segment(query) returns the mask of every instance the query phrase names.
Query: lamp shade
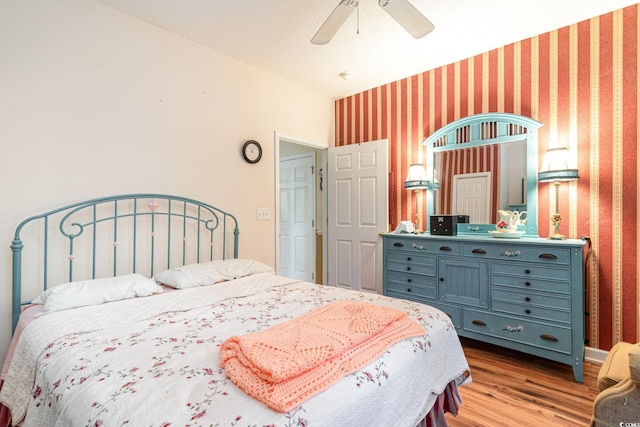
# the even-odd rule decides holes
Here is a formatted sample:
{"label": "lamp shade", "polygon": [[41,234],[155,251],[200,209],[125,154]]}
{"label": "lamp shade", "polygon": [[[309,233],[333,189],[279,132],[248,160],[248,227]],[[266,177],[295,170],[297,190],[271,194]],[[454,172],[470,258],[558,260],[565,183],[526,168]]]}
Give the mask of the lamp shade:
{"label": "lamp shade", "polygon": [[548,149],[544,157],[542,166],[538,174],[538,182],[564,181],[570,181],[578,179],[578,169],[573,165],[567,147],[560,147]]}
{"label": "lamp shade", "polygon": [[406,179],[404,183],[404,188],[410,190],[423,190],[429,188],[429,182],[426,176],[424,166],[421,164],[411,164],[409,168],[408,174]]}

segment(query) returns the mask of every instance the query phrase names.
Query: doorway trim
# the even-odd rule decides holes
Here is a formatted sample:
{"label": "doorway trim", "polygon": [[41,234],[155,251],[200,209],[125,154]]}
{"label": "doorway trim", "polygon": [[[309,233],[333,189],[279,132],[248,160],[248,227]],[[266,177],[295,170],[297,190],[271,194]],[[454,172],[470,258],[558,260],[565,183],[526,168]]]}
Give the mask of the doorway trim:
{"label": "doorway trim", "polygon": [[[280,194],[280,185],[279,181],[280,173],[280,143],[284,142],[306,146],[316,149],[321,151],[321,164],[324,171],[327,171],[327,151],[328,145],[298,137],[292,136],[276,131],[274,133],[274,166],[275,174],[274,178],[275,198],[274,210],[275,250],[275,270],[279,272],[280,262],[280,244],[279,240],[280,228]],[[322,240],[323,244],[322,253],[322,283],[327,283],[327,235],[326,231],[327,217],[327,192],[323,190],[321,195],[322,207]],[[319,228],[317,223],[315,228]],[[320,275],[320,272],[315,273]]]}

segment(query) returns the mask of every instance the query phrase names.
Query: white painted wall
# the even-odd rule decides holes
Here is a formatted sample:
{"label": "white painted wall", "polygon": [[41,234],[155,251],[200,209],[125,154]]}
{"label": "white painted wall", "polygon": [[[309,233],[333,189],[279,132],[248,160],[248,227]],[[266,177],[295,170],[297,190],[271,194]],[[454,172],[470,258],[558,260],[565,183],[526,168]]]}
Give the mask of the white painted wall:
{"label": "white painted wall", "polygon": [[[0,361],[4,358],[10,339],[10,245],[15,228],[23,218],[70,202],[119,193],[154,192],[184,195],[211,203],[237,215],[240,227],[240,256],[256,259],[274,265],[274,221],[256,221],[256,207],[269,207],[274,213],[274,131],[332,146],[334,124],[332,100],[89,0],[6,0],[0,3],[0,201]],[[253,166],[242,161],[239,148],[246,139],[257,139],[264,147],[263,161]]]}

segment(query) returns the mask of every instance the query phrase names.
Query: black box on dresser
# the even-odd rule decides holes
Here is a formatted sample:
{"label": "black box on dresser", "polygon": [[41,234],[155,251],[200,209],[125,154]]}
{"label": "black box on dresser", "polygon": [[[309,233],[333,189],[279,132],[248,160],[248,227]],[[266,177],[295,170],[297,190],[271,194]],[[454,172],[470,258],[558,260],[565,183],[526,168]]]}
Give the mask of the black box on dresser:
{"label": "black box on dresser", "polygon": [[457,235],[457,231],[458,215],[435,215],[430,217],[430,234],[436,235],[440,235],[453,236]]}

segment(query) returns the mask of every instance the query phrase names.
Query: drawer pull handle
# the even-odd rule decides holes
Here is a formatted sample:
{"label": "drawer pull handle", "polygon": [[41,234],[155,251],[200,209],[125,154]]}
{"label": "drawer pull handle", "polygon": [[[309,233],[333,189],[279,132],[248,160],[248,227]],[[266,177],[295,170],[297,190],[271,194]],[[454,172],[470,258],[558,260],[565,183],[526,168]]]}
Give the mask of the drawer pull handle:
{"label": "drawer pull handle", "polygon": [[411,283],[412,281],[411,277],[410,279],[409,277],[407,280],[408,283]]}
{"label": "drawer pull handle", "polygon": [[525,312],[527,314],[531,314],[531,310],[530,309],[526,309]]}
{"label": "drawer pull handle", "polygon": [[525,297],[525,301],[528,302],[532,301],[531,300],[531,298],[529,297]]}
{"label": "drawer pull handle", "polygon": [[481,326],[486,326],[486,323],[484,321],[480,320],[472,320],[472,324],[474,325]]}
{"label": "drawer pull handle", "polygon": [[412,268],[408,266],[406,269],[408,271],[412,270],[410,269]]}
{"label": "drawer pull handle", "polygon": [[407,261],[411,261],[411,257],[407,257]]}
{"label": "drawer pull handle", "polygon": [[524,270],[525,274],[530,274],[531,271],[528,269],[526,269]]}
{"label": "drawer pull handle", "polygon": [[531,282],[527,282],[529,281],[525,282],[525,286],[531,286]]}
{"label": "drawer pull handle", "polygon": [[411,292],[413,290],[411,288],[407,288],[407,292]]}
{"label": "drawer pull handle", "polygon": [[559,340],[558,338],[550,334],[541,334],[540,337],[541,339],[554,342],[558,342]]}
{"label": "drawer pull handle", "polygon": [[471,253],[476,254],[486,254],[486,251],[482,249],[475,249],[471,251],[473,252]]}
{"label": "drawer pull handle", "polygon": [[404,247],[404,244],[400,242],[396,242],[392,245],[395,247]]}
{"label": "drawer pull handle", "polygon": [[442,246],[438,249],[441,251],[452,251],[452,248],[448,246]]}
{"label": "drawer pull handle", "polygon": [[540,259],[551,260],[557,260],[557,256],[553,254],[545,253],[541,254],[539,256]]}

